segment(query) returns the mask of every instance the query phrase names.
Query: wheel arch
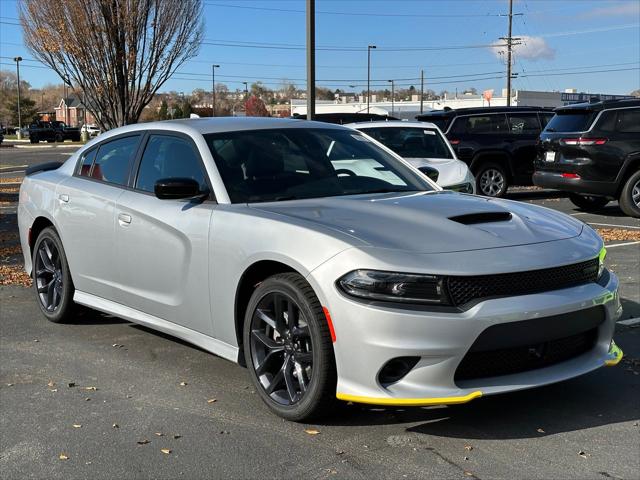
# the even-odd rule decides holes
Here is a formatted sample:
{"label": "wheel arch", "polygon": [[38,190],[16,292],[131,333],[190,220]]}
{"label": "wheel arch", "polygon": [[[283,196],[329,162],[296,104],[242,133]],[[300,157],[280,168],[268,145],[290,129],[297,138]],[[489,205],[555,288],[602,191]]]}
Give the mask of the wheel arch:
{"label": "wheel arch", "polygon": [[288,264],[281,261],[264,259],[255,262],[246,268],[241,276],[236,289],[234,308],[234,321],[236,338],[239,349],[238,354],[238,363],[243,366],[246,366],[243,353],[243,332],[245,316],[249,300],[255,289],[262,281],[274,275],[281,273],[297,273],[304,276],[300,271]]}
{"label": "wheel arch", "polygon": [[474,175],[477,176],[478,172],[482,165],[489,163],[494,163],[503,167],[507,176],[507,181],[512,182],[513,174],[511,167],[511,158],[509,154],[503,151],[495,150],[497,151],[483,151],[476,154],[470,164],[470,169]]}
{"label": "wheel arch", "polygon": [[33,254],[33,248],[38,237],[43,230],[48,227],[52,227],[58,231],[53,222],[48,218],[44,216],[37,216],[33,222],[30,229],[30,234],[28,240],[30,251],[31,257]]}
{"label": "wheel arch", "polygon": [[616,197],[619,197],[626,182],[630,176],[631,176],[640,169],[640,152],[635,152],[628,157],[623,166],[617,180],[618,185],[616,191]]}

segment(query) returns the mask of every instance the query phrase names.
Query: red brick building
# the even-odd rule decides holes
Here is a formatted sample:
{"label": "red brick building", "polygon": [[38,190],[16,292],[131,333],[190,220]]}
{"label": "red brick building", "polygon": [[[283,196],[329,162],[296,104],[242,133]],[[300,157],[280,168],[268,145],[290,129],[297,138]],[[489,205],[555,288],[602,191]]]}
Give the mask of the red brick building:
{"label": "red brick building", "polygon": [[72,97],[62,98],[59,103],[55,108],[55,119],[58,121],[62,121],[70,126],[79,127],[86,123],[90,125],[96,123],[95,118],[91,112],[87,110],[79,97]]}

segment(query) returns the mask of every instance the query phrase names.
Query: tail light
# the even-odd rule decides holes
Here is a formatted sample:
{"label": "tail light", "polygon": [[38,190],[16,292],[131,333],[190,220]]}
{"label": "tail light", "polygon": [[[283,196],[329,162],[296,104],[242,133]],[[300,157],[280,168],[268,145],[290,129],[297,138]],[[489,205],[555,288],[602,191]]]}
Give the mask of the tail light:
{"label": "tail light", "polygon": [[606,143],[608,139],[604,138],[564,138],[566,139],[561,139],[561,143],[565,145],[576,146],[583,146],[602,145]]}
{"label": "tail light", "polygon": [[451,145],[457,145],[461,142],[460,141],[459,139],[451,139],[453,140],[449,140],[449,141]]}
{"label": "tail light", "polygon": [[577,174],[573,173],[563,173],[561,174],[562,178],[573,179],[578,179],[581,177]]}

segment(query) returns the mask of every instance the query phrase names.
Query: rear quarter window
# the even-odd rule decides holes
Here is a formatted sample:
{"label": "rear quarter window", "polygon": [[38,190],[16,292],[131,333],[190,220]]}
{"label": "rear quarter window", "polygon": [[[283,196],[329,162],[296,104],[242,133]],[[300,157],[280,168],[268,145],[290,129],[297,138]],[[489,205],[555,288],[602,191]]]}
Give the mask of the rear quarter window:
{"label": "rear quarter window", "polygon": [[635,109],[629,109],[619,110],[618,114],[617,129],[619,132],[626,133],[640,133],[640,107]]}

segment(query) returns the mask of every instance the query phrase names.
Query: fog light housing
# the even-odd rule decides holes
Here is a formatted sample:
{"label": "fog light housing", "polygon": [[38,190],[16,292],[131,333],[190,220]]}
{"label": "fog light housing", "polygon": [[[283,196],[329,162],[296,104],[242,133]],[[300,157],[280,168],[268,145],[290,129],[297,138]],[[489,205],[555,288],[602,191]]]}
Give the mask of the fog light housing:
{"label": "fog light housing", "polygon": [[407,357],[399,357],[389,360],[383,367],[378,375],[378,380],[381,385],[385,387],[400,380],[408,374],[415,366],[421,357],[413,356],[409,356]]}

